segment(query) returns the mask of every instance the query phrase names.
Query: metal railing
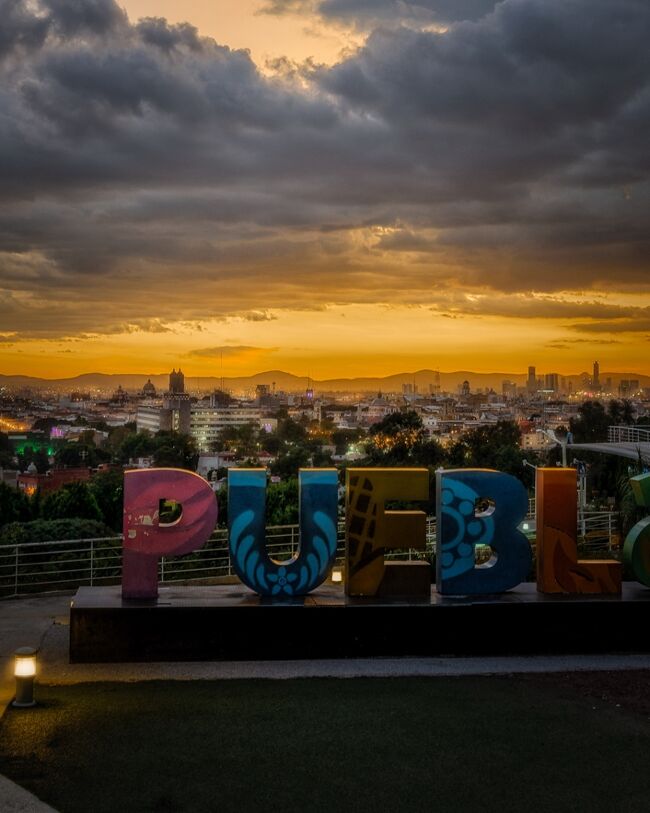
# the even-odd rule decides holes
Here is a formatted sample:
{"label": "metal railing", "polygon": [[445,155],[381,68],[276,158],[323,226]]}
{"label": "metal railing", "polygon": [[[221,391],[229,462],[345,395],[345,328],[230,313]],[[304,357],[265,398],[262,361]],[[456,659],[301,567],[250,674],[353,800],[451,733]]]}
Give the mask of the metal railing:
{"label": "metal railing", "polygon": [[[0,598],[74,589],[83,585],[107,585],[120,583],[122,570],[122,536],[33,543],[23,543],[0,546]],[[196,582],[234,575],[228,549],[227,531],[219,528],[201,549],[180,557],[165,557],[159,561],[159,579],[164,585],[178,581]],[[613,550],[620,542],[617,530],[617,514],[610,512],[585,512],[579,525],[580,542],[591,549]],[[289,558],[299,549],[299,526],[269,526],[266,531],[267,547],[270,557],[279,561]],[[436,550],[436,528],[435,517],[427,517],[425,549],[410,549],[388,552],[387,559],[432,560]],[[338,525],[337,562],[343,563],[345,544],[345,528],[342,522]],[[476,561],[482,561],[491,554],[488,546],[477,546]],[[533,529],[528,535],[534,550],[534,518],[528,518]]]}
{"label": "metal railing", "polygon": [[650,443],[650,426],[610,426],[608,429],[608,441],[614,443]]}
{"label": "metal railing", "polygon": [[[122,565],[122,536],[5,545],[0,546],[0,597],[7,597],[75,589],[80,586],[117,584],[121,581]],[[206,544],[200,550],[178,557],[162,557],[159,562],[159,582],[164,583],[179,581],[197,581],[235,575],[229,554],[227,532],[224,528],[214,532]],[[269,527],[266,531],[267,549],[273,559],[281,561],[294,555],[299,549],[299,525]],[[435,542],[435,519],[428,518],[426,550],[401,550],[389,554],[389,558],[421,559],[432,555]],[[339,523],[337,537],[337,561],[342,562],[344,555],[344,523]]]}
{"label": "metal railing", "polygon": [[604,548],[611,551],[620,547],[620,534],[618,526],[618,516],[615,512],[603,511],[587,511],[579,515],[578,528],[580,540],[585,549],[598,550]]}

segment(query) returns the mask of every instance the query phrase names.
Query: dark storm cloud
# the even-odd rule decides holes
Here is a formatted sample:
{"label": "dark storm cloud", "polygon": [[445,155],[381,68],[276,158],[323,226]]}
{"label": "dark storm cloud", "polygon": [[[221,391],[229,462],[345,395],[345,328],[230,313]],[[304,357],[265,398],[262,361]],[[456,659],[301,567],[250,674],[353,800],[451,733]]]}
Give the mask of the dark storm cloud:
{"label": "dark storm cloud", "polygon": [[49,14],[50,21],[55,30],[64,37],[73,36],[81,32],[88,32],[100,35],[109,32],[121,31],[129,24],[125,12],[112,0],[41,0],[41,5]]}
{"label": "dark storm cloud", "polygon": [[382,22],[394,22],[447,23],[462,20],[478,20],[493,9],[498,0],[420,0],[420,2],[410,2],[406,0],[269,0],[262,9],[265,13],[278,15],[302,13],[319,14],[325,19],[355,24],[361,27],[366,27]]}
{"label": "dark storm cloud", "polygon": [[0,0],[0,59],[19,48],[30,49],[40,47],[48,33],[50,22],[47,17],[43,18],[35,17],[26,7],[22,0]]}
{"label": "dark storm cloud", "polygon": [[136,29],[143,41],[148,44],[155,45],[167,52],[183,46],[195,51],[202,50],[202,43],[196,28],[188,23],[169,25],[164,18],[143,18],[137,24]]}
{"label": "dark storm cloud", "polygon": [[[7,331],[55,333],[110,332],[129,324],[155,330],[156,320],[217,318],[230,314],[263,314],[274,307],[317,307],[328,301],[423,301],[441,284],[510,292],[627,287],[634,291],[647,282],[650,94],[649,6],[645,0],[506,0],[500,3],[372,3],[374,10],[419,9],[456,20],[445,34],[414,25],[378,28],[359,51],[331,68],[307,65],[290,76],[261,76],[247,52],[232,50],[200,36],[194,27],[150,17],[132,25],[113,0],[43,0],[39,6],[19,0],[0,0],[0,327]],[[645,315],[590,313],[604,331],[632,323],[647,331]],[[542,315],[564,318],[566,309],[534,303]],[[343,3],[319,3],[322,14],[342,14]],[[531,311],[516,297],[503,310]],[[345,3],[361,18],[369,3]],[[175,297],[156,296],[159,290],[175,290]]]}

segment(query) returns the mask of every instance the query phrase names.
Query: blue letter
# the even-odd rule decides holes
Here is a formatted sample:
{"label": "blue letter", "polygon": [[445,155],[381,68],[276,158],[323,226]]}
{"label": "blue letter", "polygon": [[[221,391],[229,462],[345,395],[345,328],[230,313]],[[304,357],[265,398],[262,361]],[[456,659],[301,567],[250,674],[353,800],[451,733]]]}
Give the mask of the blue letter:
{"label": "blue letter", "polygon": [[[437,589],[440,594],[455,595],[483,595],[503,592],[513,588],[526,578],[533,563],[529,542],[517,527],[526,515],[528,502],[526,489],[515,477],[495,470],[467,470],[440,471],[437,476]],[[489,562],[476,566],[474,545],[489,545],[494,553]],[[487,501],[487,507],[477,511],[477,504],[482,500]]]}
{"label": "blue letter", "polygon": [[257,593],[266,596],[289,596],[304,595],[315,589],[324,581],[335,561],[337,540],[338,476],[336,469],[308,469],[299,471],[300,543],[299,552],[288,561],[277,562],[270,558],[266,550],[265,523],[266,470],[261,469],[231,469],[228,476],[229,549],[234,569],[241,581]]}

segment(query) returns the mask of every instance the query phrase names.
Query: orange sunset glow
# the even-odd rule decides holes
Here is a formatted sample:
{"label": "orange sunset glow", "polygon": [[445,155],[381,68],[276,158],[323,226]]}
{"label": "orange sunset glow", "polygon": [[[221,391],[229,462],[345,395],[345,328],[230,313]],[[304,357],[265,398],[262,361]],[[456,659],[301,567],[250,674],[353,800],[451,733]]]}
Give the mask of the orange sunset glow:
{"label": "orange sunset glow", "polygon": [[469,0],[409,3],[320,0],[191,0],[142,0],[59,3],[13,3],[0,42],[4,118],[0,130],[4,158],[0,174],[0,374],[63,378],[87,372],[162,373],[180,364],[189,376],[244,376],[271,369],[319,379],[387,375],[421,369],[523,373],[529,364],[561,374],[578,374],[598,359],[603,370],[649,375],[650,303],[646,121],[650,86],[645,30],[647,4],[549,0]]}

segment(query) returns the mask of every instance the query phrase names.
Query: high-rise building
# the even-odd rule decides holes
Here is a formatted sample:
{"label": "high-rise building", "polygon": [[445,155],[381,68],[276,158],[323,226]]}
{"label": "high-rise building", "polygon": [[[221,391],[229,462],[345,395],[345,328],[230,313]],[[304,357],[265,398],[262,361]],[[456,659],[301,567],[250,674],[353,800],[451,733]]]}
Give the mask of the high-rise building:
{"label": "high-rise building", "polygon": [[526,386],[527,391],[531,394],[537,392],[537,385],[536,370],[535,366],[528,366],[528,376]]}
{"label": "high-rise building", "polygon": [[597,391],[601,389],[599,374],[599,362],[595,361],[593,364],[593,368],[592,385],[593,389]]}
{"label": "high-rise building", "polygon": [[640,388],[640,381],[637,379],[629,379],[631,380],[622,379],[619,384],[618,389],[619,395],[622,397],[628,397],[635,394],[639,392]]}
{"label": "high-rise building", "polygon": [[220,434],[223,429],[233,427],[239,427],[249,424],[258,427],[262,425],[262,412],[259,407],[251,404],[232,403],[232,405],[219,407],[198,405],[192,407],[191,412],[189,432],[195,440],[200,451],[205,452],[214,448],[219,442]]}
{"label": "high-rise building", "polygon": [[556,393],[559,391],[559,375],[556,373],[550,373],[545,375],[545,384],[544,389],[551,392]]}

